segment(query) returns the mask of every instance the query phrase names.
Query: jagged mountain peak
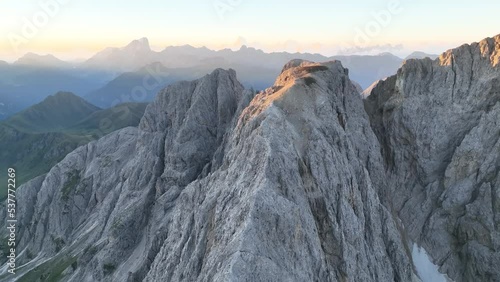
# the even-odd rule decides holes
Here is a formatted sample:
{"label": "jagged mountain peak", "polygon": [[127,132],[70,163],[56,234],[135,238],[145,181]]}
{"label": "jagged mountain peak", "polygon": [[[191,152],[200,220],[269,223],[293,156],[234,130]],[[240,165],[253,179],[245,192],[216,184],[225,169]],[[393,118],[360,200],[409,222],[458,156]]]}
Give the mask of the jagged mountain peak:
{"label": "jagged mountain peak", "polygon": [[151,51],[151,50],[148,38],[144,37],[136,40],[134,40],[124,47],[122,48],[125,50],[129,50],[138,52],[141,51]]}
{"label": "jagged mountain peak", "polygon": [[493,37],[486,38],[478,42],[470,44],[465,44],[457,48],[451,49],[445,52],[439,56],[439,60],[441,65],[452,65],[452,61],[455,59],[470,60],[475,58],[470,55],[475,56],[479,55],[481,59],[489,61],[492,66],[495,67],[500,63],[500,34]]}
{"label": "jagged mountain peak", "polygon": [[282,73],[291,68],[299,67],[302,64],[306,65],[309,64],[314,64],[313,62],[301,59],[295,59],[291,60],[287,63],[284,66],[281,72]]}
{"label": "jagged mountain peak", "polygon": [[339,61],[333,61],[322,63],[316,63],[305,60],[295,59],[287,63],[283,68],[282,72],[277,78],[273,86],[263,91],[257,95],[258,99],[253,100],[249,107],[253,116],[259,114],[263,111],[271,104],[278,101],[289,101],[284,104],[288,108],[296,110],[300,110],[297,106],[293,106],[294,103],[302,105],[304,98],[302,93],[308,92],[305,88],[311,91],[316,88],[332,88],[331,84],[339,80],[343,80],[348,92],[352,90],[357,92],[356,87],[351,82],[348,77],[348,70],[344,68]]}
{"label": "jagged mountain peak", "polygon": [[[238,82],[235,71],[231,69],[227,70],[221,69],[217,69],[212,72],[199,79],[192,81],[181,81],[168,86],[160,92],[154,102],[148,107],[140,124],[141,129],[147,131],[163,131],[169,126],[176,125],[171,123],[172,119],[179,119],[183,120],[188,111],[193,111],[192,106],[200,107],[195,110],[210,113],[205,111],[212,111],[217,114],[217,110],[229,110],[235,110],[243,92],[243,86]],[[160,114],[158,112],[169,112],[181,115],[182,116],[175,116]],[[210,101],[216,103],[222,103],[230,101],[227,105],[206,104]]]}
{"label": "jagged mountain peak", "polygon": [[341,73],[348,75],[348,70],[343,67],[341,61],[332,61],[321,63],[317,63],[299,59],[294,59],[287,63],[283,68],[281,73],[278,77],[276,81],[281,85],[284,81],[288,81],[292,78],[298,78],[306,76],[306,75],[324,71],[329,71]]}
{"label": "jagged mountain peak", "polygon": [[151,49],[147,38],[142,38],[140,39],[134,40],[127,45],[119,48],[115,47],[111,48],[107,48],[97,53],[86,61],[84,64],[88,67],[118,71],[129,71],[143,66],[148,63],[158,61],[157,53]]}

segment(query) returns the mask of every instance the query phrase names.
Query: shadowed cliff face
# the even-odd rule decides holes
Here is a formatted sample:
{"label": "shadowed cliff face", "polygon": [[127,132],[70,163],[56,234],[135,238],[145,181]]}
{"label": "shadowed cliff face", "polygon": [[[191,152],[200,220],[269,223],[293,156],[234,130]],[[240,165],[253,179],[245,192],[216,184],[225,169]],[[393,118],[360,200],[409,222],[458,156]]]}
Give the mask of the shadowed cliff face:
{"label": "shadowed cliff face", "polygon": [[380,140],[389,182],[384,192],[402,220],[410,237],[425,248],[442,271],[457,281],[500,281],[500,236],[499,232],[500,214],[500,185],[499,178],[500,156],[500,129],[499,125],[500,109],[500,69],[498,65],[500,54],[500,35],[476,43],[448,51],[435,60],[408,60],[396,75],[380,82],[365,101],[365,106],[370,118],[372,127]]}
{"label": "shadowed cliff face", "polygon": [[[409,247],[414,243],[422,245],[441,270],[457,281],[479,280],[498,281],[498,212],[499,128],[498,37],[449,51],[436,60],[408,60],[396,75],[378,83],[364,104],[340,62],[314,63],[295,59],[286,65],[273,86],[255,95],[242,89],[234,71],[217,70],[199,80],[177,83],[164,89],[148,107],[139,127],[119,130],[72,152],[46,175],[35,179],[19,188],[17,196],[19,209],[19,264],[27,264],[16,275],[28,280],[61,278],[66,281],[417,281]],[[5,218],[5,209],[0,209],[0,217]]]}

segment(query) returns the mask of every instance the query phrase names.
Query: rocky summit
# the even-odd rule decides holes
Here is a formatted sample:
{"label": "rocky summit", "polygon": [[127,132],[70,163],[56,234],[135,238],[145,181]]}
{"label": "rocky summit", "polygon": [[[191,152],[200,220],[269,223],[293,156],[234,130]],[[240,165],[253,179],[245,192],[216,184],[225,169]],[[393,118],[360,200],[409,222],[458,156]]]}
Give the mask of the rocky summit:
{"label": "rocky summit", "polygon": [[[413,243],[422,246],[442,273],[454,281],[500,281],[499,225],[500,221],[500,81],[500,36],[445,52],[437,59],[408,60],[396,75],[379,82],[364,101],[339,61],[322,63],[294,60],[286,64],[272,87],[258,93],[244,90],[233,70],[218,69],[198,80],[172,84],[160,92],[154,102],[148,106],[138,128],[125,128],[76,149],[47,173],[18,188],[18,267],[16,276],[0,275],[2,281],[328,281],[421,281],[412,256]],[[0,217],[7,218],[2,207]]]}

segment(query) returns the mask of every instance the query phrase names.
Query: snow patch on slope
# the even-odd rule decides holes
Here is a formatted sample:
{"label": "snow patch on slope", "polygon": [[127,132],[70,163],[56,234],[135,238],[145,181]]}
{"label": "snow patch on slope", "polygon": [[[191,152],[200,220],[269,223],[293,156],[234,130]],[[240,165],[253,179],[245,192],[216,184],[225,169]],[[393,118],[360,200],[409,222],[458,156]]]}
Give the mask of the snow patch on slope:
{"label": "snow patch on slope", "polygon": [[425,249],[421,248],[417,244],[413,244],[412,252],[412,256],[415,267],[420,278],[424,282],[446,282],[448,281],[445,276],[438,271],[438,266],[432,263]]}

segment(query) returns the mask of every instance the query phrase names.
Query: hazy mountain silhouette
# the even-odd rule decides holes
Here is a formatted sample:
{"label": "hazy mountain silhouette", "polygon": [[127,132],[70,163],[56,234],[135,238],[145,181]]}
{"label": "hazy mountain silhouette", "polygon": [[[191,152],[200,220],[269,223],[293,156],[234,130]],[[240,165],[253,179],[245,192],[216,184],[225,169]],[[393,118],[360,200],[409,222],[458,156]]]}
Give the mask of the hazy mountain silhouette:
{"label": "hazy mountain silhouette", "polygon": [[124,72],[133,70],[155,61],[157,57],[158,53],[151,50],[148,39],[146,37],[133,41],[123,48],[107,48],[99,52],[83,63],[81,67],[85,68],[107,70],[117,72]]}
{"label": "hazy mountain silhouette", "polygon": [[[11,64],[0,64],[0,119],[3,119],[30,106],[40,102],[50,95],[59,91],[68,91],[82,95],[102,86],[110,79],[109,75],[102,72],[84,70],[75,68],[58,67],[43,65],[47,62],[29,60],[29,64],[18,62]],[[19,60],[28,63],[25,59]]]}
{"label": "hazy mountain silhouette", "polygon": [[[111,70],[134,71],[148,64],[159,62],[168,68],[200,68],[213,69],[218,67],[235,69],[240,76],[243,84],[249,84],[257,88],[264,88],[271,85],[285,63],[293,59],[300,59],[321,62],[333,60],[340,60],[350,71],[350,76],[365,88],[375,81],[393,74],[400,66],[403,60],[389,53],[385,53],[378,55],[354,56],[335,56],[329,57],[318,54],[278,52],[267,53],[261,50],[250,47],[243,46],[238,50],[234,51],[227,49],[216,51],[203,47],[197,48],[189,45],[179,46],[170,46],[159,52],[151,50],[147,38],[133,41],[123,48],[108,48],[98,53],[87,61],[83,66],[99,69]],[[263,80],[257,78],[260,74],[257,70],[265,69],[269,70],[267,79]],[[263,81],[267,85],[260,85]]]}
{"label": "hazy mountain silhouette", "polygon": [[[145,102],[150,101],[159,89],[177,80],[191,80],[204,75],[216,68],[233,68],[238,74],[238,78],[245,87],[261,90],[273,85],[275,79],[279,74],[283,65],[292,59],[300,59],[319,62],[334,60],[340,60],[347,69],[352,80],[358,82],[362,88],[366,88],[375,81],[394,74],[404,60],[388,53],[370,56],[337,56],[329,57],[318,54],[278,52],[267,53],[261,50],[245,46],[235,51],[228,49],[214,51],[202,46],[198,48],[188,45],[167,47],[159,52],[152,50],[147,37],[132,41],[122,48],[106,48],[82,63],[71,63],[65,62],[51,55],[40,55],[28,53],[12,64],[0,62],[0,120],[41,101],[51,94],[62,90],[72,92],[87,99],[100,107],[108,107],[121,103],[131,101]],[[161,81],[153,87],[144,87],[144,81],[150,73],[144,70],[155,65],[162,69],[156,76]],[[146,89],[139,99],[132,97],[133,90],[138,88]]]}
{"label": "hazy mountain silhouette", "polygon": [[61,60],[50,54],[44,55],[39,55],[31,52],[26,54],[17,60],[12,64],[17,65],[23,65],[43,67],[64,68],[68,68],[72,65],[68,62]]}

